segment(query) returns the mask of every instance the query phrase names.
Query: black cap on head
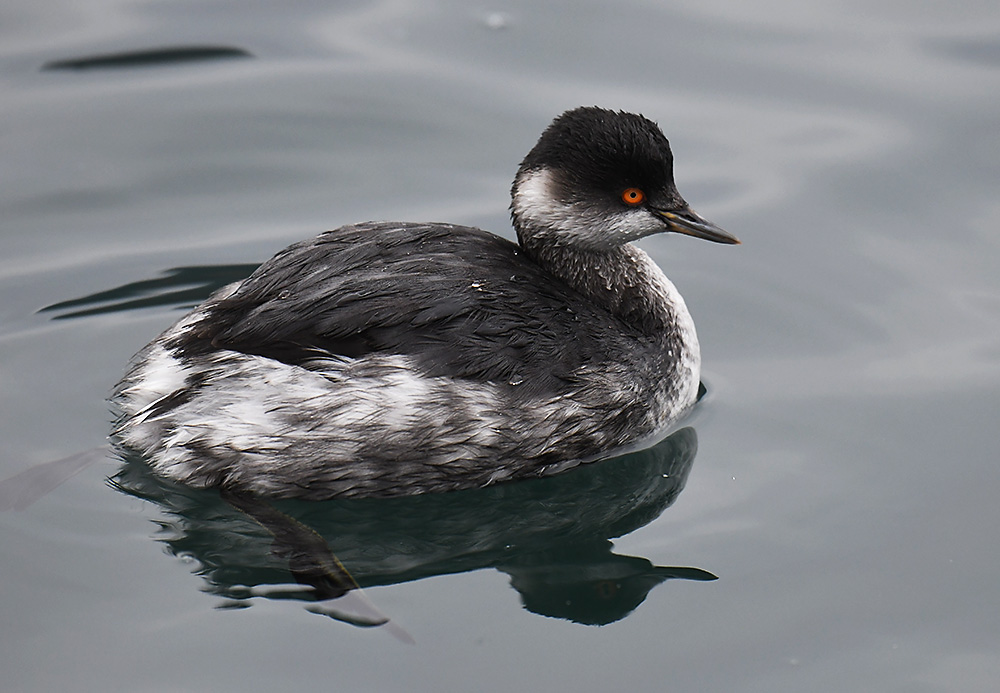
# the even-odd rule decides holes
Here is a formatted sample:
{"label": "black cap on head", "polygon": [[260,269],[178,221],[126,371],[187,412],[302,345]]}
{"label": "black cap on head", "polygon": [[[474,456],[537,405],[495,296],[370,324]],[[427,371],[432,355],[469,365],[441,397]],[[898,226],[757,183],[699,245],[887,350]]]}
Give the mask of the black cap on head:
{"label": "black cap on head", "polygon": [[568,196],[576,193],[585,195],[604,191],[616,193],[623,187],[634,186],[644,189],[654,204],[672,207],[684,204],[673,183],[673,159],[668,140],[654,122],[640,115],[594,107],[580,107],[566,112],[554,119],[521,164],[522,171],[546,168],[558,170]]}
{"label": "black cap on head", "polygon": [[612,247],[656,233],[670,231],[721,243],[739,244],[734,236],[696,214],[678,193],[673,178],[673,158],[668,141],[656,123],[640,115],[594,107],[581,107],[566,112],[555,118],[523,161],[512,187],[512,212],[519,239],[544,238],[591,248]]}

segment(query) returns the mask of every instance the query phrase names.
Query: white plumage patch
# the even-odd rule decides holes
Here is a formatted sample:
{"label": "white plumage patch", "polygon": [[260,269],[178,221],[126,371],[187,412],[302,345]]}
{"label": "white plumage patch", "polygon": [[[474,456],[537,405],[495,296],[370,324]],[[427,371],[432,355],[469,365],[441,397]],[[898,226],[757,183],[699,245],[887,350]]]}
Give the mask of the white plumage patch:
{"label": "white plumage patch", "polygon": [[[695,402],[700,382],[700,346],[694,322],[688,310],[681,294],[653,260],[643,250],[633,247],[635,260],[648,283],[649,288],[658,298],[662,304],[671,306],[673,325],[679,335],[679,353],[668,355],[676,357],[676,376],[677,390],[676,401],[666,404],[670,412],[665,418],[669,419],[676,418],[677,410]],[[670,421],[664,421],[665,426]]]}
{"label": "white plumage patch", "polygon": [[529,171],[518,177],[513,195],[512,206],[515,216],[527,223],[540,235],[550,232],[566,242],[583,248],[600,249],[615,247],[664,230],[663,223],[642,207],[623,209],[613,205],[609,199],[607,206],[594,203],[570,202],[562,201],[556,191],[558,187],[551,170],[543,168]]}
{"label": "white plumage patch", "polygon": [[185,385],[188,370],[171,352],[156,343],[150,350],[142,365],[141,370],[136,379],[136,385],[128,390],[129,394],[135,397],[140,409],[176,391]]}
{"label": "white plumage patch", "polygon": [[[155,470],[164,476],[195,485],[206,472],[206,461],[196,451],[209,450],[219,457],[231,456],[239,461],[222,470],[228,479],[243,479],[250,488],[263,493],[280,491],[274,472],[284,464],[288,482],[308,475],[314,465],[363,467],[360,453],[363,449],[398,446],[402,449],[424,450],[427,464],[447,464],[462,456],[477,457],[497,443],[497,432],[502,420],[495,386],[424,376],[406,356],[374,355],[360,359],[330,359],[319,372],[257,356],[228,351],[216,352],[204,372],[210,375],[197,387],[187,392],[183,376],[187,370],[175,354],[156,344],[134,368],[119,391],[118,403],[126,415],[115,434],[123,443],[144,453]],[[166,397],[178,397],[179,404],[158,410],[155,405]]]}

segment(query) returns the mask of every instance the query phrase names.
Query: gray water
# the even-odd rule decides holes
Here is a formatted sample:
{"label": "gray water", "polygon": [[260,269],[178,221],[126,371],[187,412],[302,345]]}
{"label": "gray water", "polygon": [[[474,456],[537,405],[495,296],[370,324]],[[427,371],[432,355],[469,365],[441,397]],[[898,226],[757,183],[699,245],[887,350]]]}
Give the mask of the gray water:
{"label": "gray water", "polygon": [[[1000,389],[1000,8],[996,3],[642,1],[553,3],[503,2],[74,3],[9,0],[0,11],[0,475],[0,576],[0,689],[12,691],[200,690],[503,691],[996,691],[1000,686],[997,418]],[[337,601],[310,602],[268,532],[209,492],[188,492],[143,476],[141,466],[102,450],[111,419],[105,399],[132,354],[218,284],[243,275],[286,244],[338,225],[367,219],[438,220],[481,226],[509,236],[507,189],[517,164],[554,114],[585,103],[641,112],[661,123],[674,148],[678,188],[699,212],[741,237],[744,246],[723,247],[679,237],[655,237],[642,243],[684,293],[700,330],[709,395],[680,434],[655,450],[549,480],[436,498],[281,506],[317,531],[396,629],[343,624]],[[78,69],[41,69],[53,61],[173,46],[238,47],[248,56],[177,55]]]}

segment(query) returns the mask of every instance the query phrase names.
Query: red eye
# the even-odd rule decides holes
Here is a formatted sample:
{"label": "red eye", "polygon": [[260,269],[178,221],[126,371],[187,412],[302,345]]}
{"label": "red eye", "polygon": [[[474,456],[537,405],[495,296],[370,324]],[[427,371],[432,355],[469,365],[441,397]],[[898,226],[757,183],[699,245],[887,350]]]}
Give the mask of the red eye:
{"label": "red eye", "polygon": [[644,192],[637,188],[631,187],[624,190],[621,196],[621,198],[626,204],[634,206],[642,203],[645,198]]}

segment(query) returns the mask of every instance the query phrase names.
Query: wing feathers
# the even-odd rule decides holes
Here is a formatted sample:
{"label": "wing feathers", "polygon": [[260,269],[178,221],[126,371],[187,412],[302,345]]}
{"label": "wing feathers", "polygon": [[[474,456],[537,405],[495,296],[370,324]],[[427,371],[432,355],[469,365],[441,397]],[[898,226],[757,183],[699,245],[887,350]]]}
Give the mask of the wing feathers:
{"label": "wing feathers", "polygon": [[[440,225],[370,223],[339,228],[286,249],[259,268],[235,293],[213,306],[195,333],[218,347],[262,355],[310,367],[318,351],[355,358],[374,351],[409,355],[427,374],[514,383],[531,375],[533,388],[555,387],[590,359],[607,353],[606,335],[619,333],[627,328],[524,257],[515,244],[475,228]],[[584,333],[604,334],[605,339],[586,341]],[[590,321],[589,330],[581,330],[582,321]]]}

